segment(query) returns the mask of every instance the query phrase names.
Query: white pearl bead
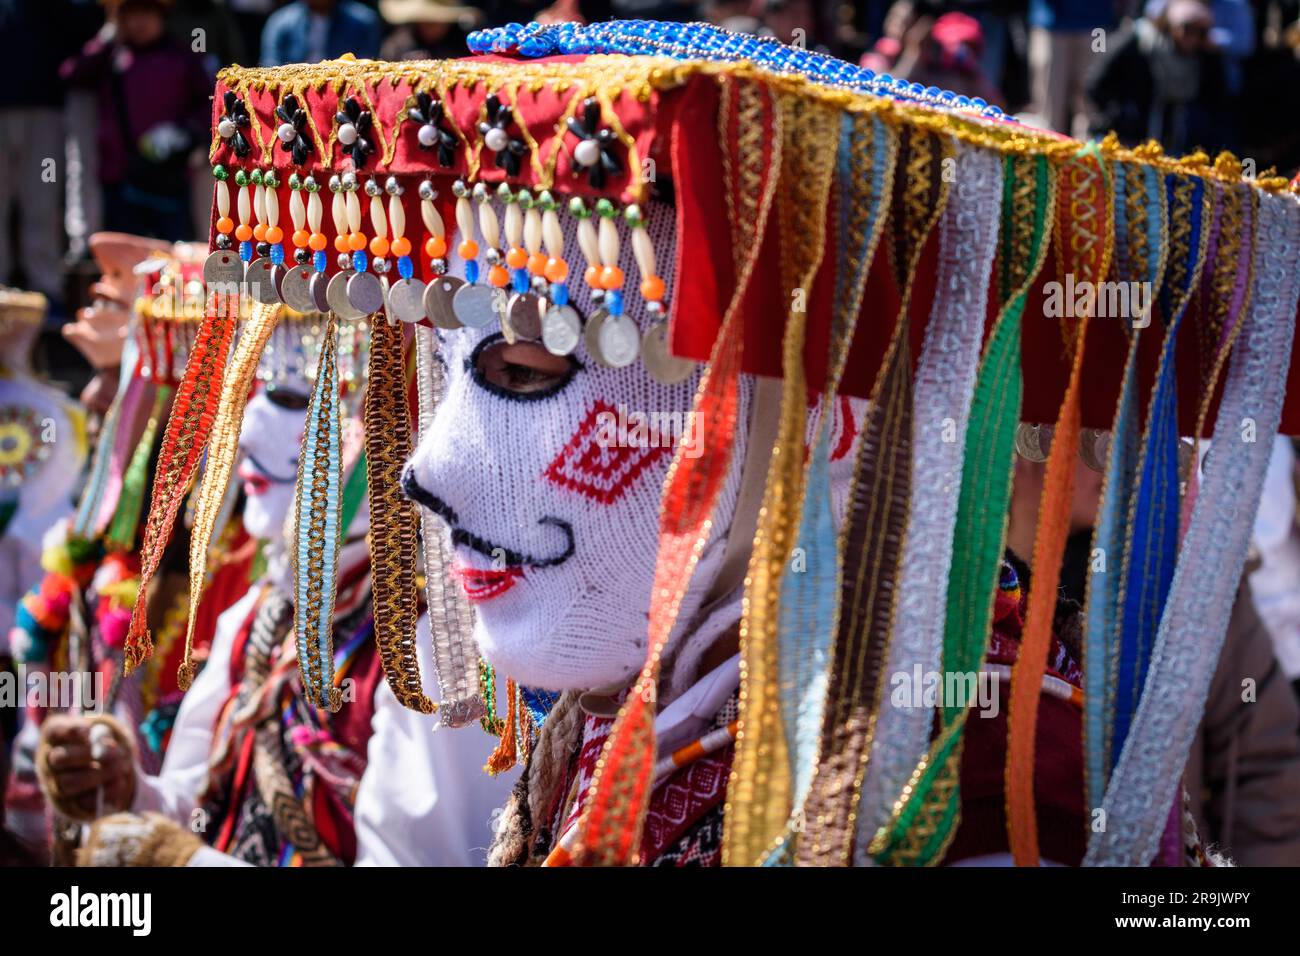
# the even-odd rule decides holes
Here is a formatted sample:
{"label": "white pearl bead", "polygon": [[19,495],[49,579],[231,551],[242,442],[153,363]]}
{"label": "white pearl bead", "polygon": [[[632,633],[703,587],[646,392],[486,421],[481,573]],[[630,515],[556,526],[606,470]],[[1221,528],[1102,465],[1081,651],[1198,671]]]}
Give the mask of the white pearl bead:
{"label": "white pearl bead", "polygon": [[417,136],[419,143],[426,148],[434,145],[437,139],[436,131],[434,127],[429,125],[424,125],[419,128]]}
{"label": "white pearl bead", "polygon": [[494,128],[485,133],[485,143],[489,149],[495,152],[499,152],[507,148],[509,144],[509,139],[505,131],[498,128]]}
{"label": "white pearl bead", "polygon": [[285,143],[290,143],[296,138],[296,128],[291,124],[286,122],[280,125],[277,132],[278,138]]}
{"label": "white pearl bead", "polygon": [[350,123],[346,123],[339,126],[337,137],[339,141],[345,145],[351,145],[355,143],[358,137],[358,133],[356,127]]}
{"label": "white pearl bead", "polygon": [[575,161],[580,165],[586,167],[592,167],[600,161],[600,146],[593,140],[584,140],[577,145],[574,154]]}
{"label": "white pearl bead", "polygon": [[223,118],[219,121],[218,128],[219,135],[224,139],[228,139],[234,136],[237,129],[236,124],[231,120],[227,118]]}

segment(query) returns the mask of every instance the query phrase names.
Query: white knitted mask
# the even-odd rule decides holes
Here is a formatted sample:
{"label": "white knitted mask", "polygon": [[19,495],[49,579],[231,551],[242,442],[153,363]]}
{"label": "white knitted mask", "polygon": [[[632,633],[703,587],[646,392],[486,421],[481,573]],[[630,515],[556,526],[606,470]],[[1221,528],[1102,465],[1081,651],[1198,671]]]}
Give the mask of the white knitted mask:
{"label": "white knitted mask", "polygon": [[[479,361],[502,341],[498,329],[437,331],[446,387],[429,431],[412,456],[406,480],[407,492],[450,524],[462,586],[477,610],[475,636],[483,655],[501,674],[529,686],[551,690],[584,690],[625,685],[645,664],[648,616],[658,544],[661,493],[673,452],[667,441],[636,442],[637,415],[682,422],[682,440],[690,449],[703,440],[688,429],[700,370],[675,387],[655,382],[639,361],[616,371],[599,366],[580,343],[569,379],[548,392],[521,396],[496,386],[477,372]],[[724,596],[711,593],[723,556],[739,490],[754,380],[742,375],[740,412],[731,466],[715,508],[711,533],[664,656],[671,660],[708,596],[711,611]],[[648,226],[662,273],[672,273],[672,208],[658,203],[649,206]],[[651,322],[635,289],[635,267],[625,242],[621,265],[628,278],[627,312],[643,332]],[[836,472],[836,504],[842,506],[852,459],[841,450]],[[625,423],[626,443],[603,449],[598,441],[609,422]],[[592,311],[584,283],[570,282],[571,301],[585,315]],[[738,599],[713,615],[734,621],[739,615]],[[566,248],[578,255],[570,220]]]}
{"label": "white knitted mask", "polygon": [[[441,516],[451,527],[461,585],[477,610],[475,637],[485,658],[502,674],[530,686],[553,690],[600,688],[629,681],[645,662],[648,612],[657,547],[661,492],[674,449],[667,436],[638,441],[637,416],[666,416],[684,442],[699,441],[689,430],[689,415],[700,372],[673,387],[656,383],[638,362],[617,371],[599,366],[580,343],[569,378],[552,392],[522,396],[496,387],[476,372],[476,361],[501,339],[498,329],[439,332],[440,356],[446,366],[446,390],[429,431],[411,459],[407,490]],[[716,572],[736,499],[738,463],[720,496],[711,544],[705,553],[679,620],[687,621],[698,608]],[[672,207],[652,204],[648,224],[663,271],[671,272]],[[626,312],[644,332],[650,321],[629,277]],[[573,303],[584,315],[592,309],[577,266],[569,288]],[[603,448],[598,442],[621,416],[626,428],[616,444]],[[566,247],[572,263],[581,260],[570,220]],[[627,277],[638,275],[626,242],[621,264]]]}
{"label": "white knitted mask", "polygon": [[[242,456],[237,472],[245,492],[243,519],[245,528],[252,537],[263,540],[277,539],[281,534],[294,500],[299,454],[307,411],[305,407],[285,406],[283,398],[274,401],[262,387],[247,405],[241,429],[239,445]],[[286,394],[286,389],[276,389],[280,396]],[[301,399],[304,393],[299,391],[297,398]]]}

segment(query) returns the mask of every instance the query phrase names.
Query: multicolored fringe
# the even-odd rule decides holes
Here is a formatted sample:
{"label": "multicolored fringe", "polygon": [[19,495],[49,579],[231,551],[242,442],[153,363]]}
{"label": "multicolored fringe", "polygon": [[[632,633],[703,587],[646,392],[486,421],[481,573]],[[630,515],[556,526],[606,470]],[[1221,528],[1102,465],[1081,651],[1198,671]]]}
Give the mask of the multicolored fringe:
{"label": "multicolored fringe", "polygon": [[[979,363],[984,324],[971,320],[984,309],[996,254],[1002,190],[1003,161],[995,155],[966,146],[957,147],[955,181],[942,219],[939,274],[917,374],[914,402],[916,412],[912,440],[912,495],[887,674],[939,671],[943,644],[943,616],[961,484],[962,450],[970,418],[970,403]],[[893,801],[928,748],[934,717],[928,708],[878,707],[870,752],[857,809],[855,861],[866,866],[873,862],[865,847],[875,832],[888,821]]]}
{"label": "multicolored fringe", "polygon": [[832,110],[792,98],[779,101],[782,118],[782,186],[778,194],[778,227],[783,238],[782,281],[785,301],[790,302],[783,338],[781,416],[769,464],[763,501],[749,565],[741,631],[741,724],[729,788],[728,824],[723,838],[724,865],[752,865],[764,858],[789,821],[792,807],[790,748],[796,736],[795,716],[782,710],[801,689],[781,660],[783,649],[792,662],[811,652],[804,645],[810,633],[798,629],[788,635],[793,646],[781,649],[777,639],[781,587],[802,510],[804,495],[804,440],[807,418],[807,396],[803,365],[807,317],[805,303],[825,251],[825,221],[836,154],[818,146],[836,137],[836,116]]}
{"label": "multicolored fringe", "polygon": [[156,468],[152,499],[141,550],[140,596],[135,603],[124,652],[124,673],[128,675],[153,651],[147,624],[147,611],[149,587],[171,535],[180,506],[193,479],[215,418],[220,395],[217,385],[222,380],[232,337],[239,318],[239,295],[214,292],[209,296],[208,309],[197,336],[174,400],[165,437]]}
{"label": "multicolored fringe", "polygon": [[[1110,440],[1109,451],[1091,551],[1101,564],[1091,567],[1088,576],[1084,634],[1084,731],[1087,808],[1100,808],[1111,767],[1110,730],[1113,724],[1115,676],[1112,650],[1118,630],[1118,613],[1127,536],[1125,530],[1139,457],[1139,424],[1137,362],[1140,331],[1151,319],[1150,307],[1145,315],[1134,315],[1119,398]],[[1160,289],[1167,252],[1165,240],[1168,214],[1162,178],[1154,169],[1118,162],[1113,167],[1116,244],[1115,274],[1121,282],[1145,282],[1150,289]]]}
{"label": "multicolored fringe", "polygon": [[1260,196],[1255,235],[1269,240],[1256,243],[1251,306],[1235,346],[1214,431],[1214,454],[1184,541],[1150,661],[1144,692],[1108,786],[1103,807],[1106,826],[1092,834],[1085,865],[1144,865],[1156,855],[1218,659],[1244,563],[1272,443],[1257,437],[1271,435],[1278,427],[1294,339],[1294,317],[1300,285],[1300,274],[1292,267],[1300,247],[1300,212],[1293,197]]}
{"label": "multicolored fringe", "polygon": [[[971,418],[964,448],[962,484],[952,550],[967,557],[950,569],[942,669],[946,672],[971,673],[978,671],[986,651],[996,585],[1002,562],[1007,508],[1010,498],[1015,431],[1018,425],[1023,384],[1020,371],[1020,327],[1027,296],[1045,260],[1055,212],[1055,172],[1045,157],[1007,157],[1005,160],[1000,266],[1003,306],[984,349],[971,406]],[[955,833],[960,811],[959,770],[967,706],[945,706],[941,712],[941,731],[895,801],[889,822],[875,834],[866,850],[880,863],[888,865],[932,865],[940,860]]]}
{"label": "multicolored fringe", "polygon": [[[1006,767],[1006,801],[1008,834],[1012,856],[1019,867],[1039,865],[1034,779],[1037,716],[1049,648],[1071,505],[1080,426],[1080,392],[1087,329],[1092,311],[1090,306],[1078,318],[1077,331],[1064,334],[1071,370],[1048,459],[1039,510],[1033,560],[1034,577],[1020,647],[1012,673],[1008,707],[1008,743]],[[1080,276],[1097,288],[1109,273],[1112,248],[1110,173],[1096,146],[1086,147],[1058,173],[1057,266],[1060,273]]]}

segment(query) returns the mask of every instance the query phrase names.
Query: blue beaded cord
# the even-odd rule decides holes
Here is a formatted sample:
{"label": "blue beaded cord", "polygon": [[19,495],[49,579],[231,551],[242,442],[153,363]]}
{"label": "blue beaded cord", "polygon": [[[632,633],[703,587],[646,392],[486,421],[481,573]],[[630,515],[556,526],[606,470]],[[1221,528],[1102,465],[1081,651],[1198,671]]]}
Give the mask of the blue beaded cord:
{"label": "blue beaded cord", "polygon": [[1011,121],[1001,110],[978,97],[972,98],[872,71],[821,53],[786,45],[772,37],[756,37],[728,31],[708,23],[681,23],[640,20],[619,20],[585,25],[566,23],[549,25],[512,23],[501,27],[475,31],[468,36],[468,48],[475,54],[501,54],[532,58],[559,55],[619,54],[667,56],[679,60],[748,61],[775,72],[800,74],[815,82],[852,89],[947,110],[974,112],[987,118]]}

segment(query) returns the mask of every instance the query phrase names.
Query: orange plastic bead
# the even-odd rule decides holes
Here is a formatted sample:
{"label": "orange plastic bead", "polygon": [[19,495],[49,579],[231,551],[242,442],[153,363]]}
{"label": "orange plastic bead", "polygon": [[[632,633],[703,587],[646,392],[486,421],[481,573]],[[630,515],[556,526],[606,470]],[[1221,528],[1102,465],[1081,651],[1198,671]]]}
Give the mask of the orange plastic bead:
{"label": "orange plastic bead", "polygon": [[547,280],[556,284],[563,283],[567,279],[568,273],[568,266],[566,261],[561,258],[552,258],[547,261],[545,267],[544,274]]}
{"label": "orange plastic bead", "polygon": [[519,247],[513,247],[508,250],[506,257],[506,263],[510,269],[521,269],[525,268],[528,262],[528,255],[526,251]]}
{"label": "orange plastic bead", "polygon": [[326,236],[322,233],[312,233],[308,241],[309,247],[315,251],[323,251],[327,246],[328,242]]}
{"label": "orange plastic bead", "polygon": [[299,229],[294,232],[291,238],[293,245],[297,248],[304,248],[308,245],[311,235],[307,229]]}
{"label": "orange plastic bead", "polygon": [[614,290],[618,289],[623,285],[624,277],[622,270],[616,266],[606,266],[601,270],[600,279],[600,288],[607,290]]}
{"label": "orange plastic bead", "polygon": [[410,254],[411,248],[411,243],[409,239],[405,237],[400,237],[393,240],[391,244],[391,250],[393,255],[399,258]]}
{"label": "orange plastic bead", "polygon": [[424,248],[426,255],[430,258],[441,258],[445,256],[447,251],[447,244],[446,239],[442,237],[431,236],[426,240]]}
{"label": "orange plastic bead", "polygon": [[348,239],[349,246],[352,251],[361,251],[366,248],[367,242],[363,233],[359,232],[355,232],[350,235]]}
{"label": "orange plastic bead", "polygon": [[335,250],[342,253],[350,251],[349,250],[348,234],[340,233],[335,236],[334,244]]}
{"label": "orange plastic bead", "polygon": [[253,229],[246,224],[241,224],[235,229],[236,238],[241,242],[246,242],[251,240],[253,236]]}
{"label": "orange plastic bead", "polygon": [[510,282],[509,272],[505,267],[498,264],[493,266],[489,270],[488,280],[493,287],[503,288]]}
{"label": "orange plastic bead", "polygon": [[266,237],[267,227],[265,223],[259,223],[254,227],[253,232],[254,238],[259,242],[267,241]]}
{"label": "orange plastic bead", "polygon": [[596,265],[589,265],[584,272],[584,280],[591,288],[600,288],[601,267]]}
{"label": "orange plastic bead", "polygon": [[390,247],[389,241],[386,237],[376,236],[370,242],[369,246],[371,254],[377,257],[382,257],[387,255]]}
{"label": "orange plastic bead", "polygon": [[234,230],[234,225],[233,220],[229,217],[222,217],[217,220],[216,227],[218,232],[224,234],[228,234]]}
{"label": "orange plastic bead", "polygon": [[539,251],[528,256],[527,267],[531,275],[544,275],[547,262],[548,262],[547,256]]}
{"label": "orange plastic bead", "polygon": [[282,227],[277,226],[269,226],[265,232],[265,241],[273,245],[278,244],[282,241],[284,236]]}
{"label": "orange plastic bead", "polygon": [[640,285],[640,290],[643,297],[648,301],[661,301],[665,293],[665,284],[661,277],[651,275],[643,279]]}
{"label": "orange plastic bead", "polygon": [[478,245],[474,240],[466,239],[459,243],[458,248],[458,252],[461,258],[467,261],[475,259],[478,254]]}

